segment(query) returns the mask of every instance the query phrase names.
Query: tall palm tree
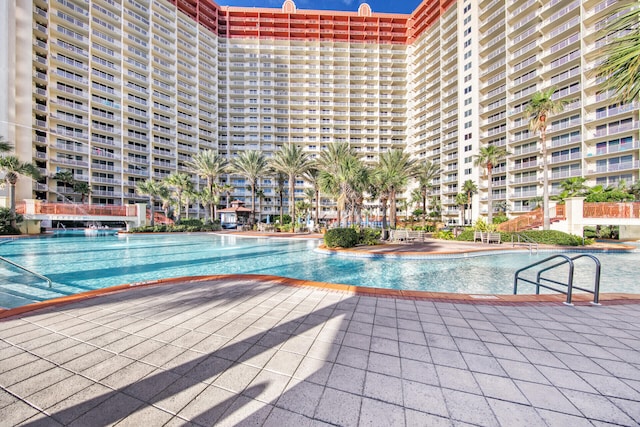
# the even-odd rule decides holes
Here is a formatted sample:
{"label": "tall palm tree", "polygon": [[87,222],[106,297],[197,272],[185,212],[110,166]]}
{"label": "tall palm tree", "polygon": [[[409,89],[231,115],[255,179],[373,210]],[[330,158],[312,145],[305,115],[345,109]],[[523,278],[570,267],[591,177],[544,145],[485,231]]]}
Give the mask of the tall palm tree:
{"label": "tall palm tree", "polygon": [[[473,216],[472,213],[472,202],[473,194],[477,192],[478,188],[474,181],[469,179],[464,182],[462,187],[462,191],[466,194],[467,203],[469,207],[469,215],[471,224]],[[466,221],[463,216],[463,226]]]}
{"label": "tall palm tree", "polygon": [[262,208],[262,202],[264,198],[265,194],[264,190],[262,189],[257,189],[256,192],[256,196],[258,199],[258,213],[257,222],[261,222]]}
{"label": "tall palm tree", "polygon": [[[335,142],[328,145],[326,150],[321,152],[317,162],[317,167],[321,170],[321,174],[326,176],[320,178],[324,183],[324,188],[321,188],[322,192],[330,196],[338,203],[338,199],[340,191],[339,186],[331,188],[326,186],[331,180],[329,176],[338,174],[338,169],[341,168],[343,169],[346,164],[354,165],[353,159],[359,160],[359,155],[349,143],[345,142]],[[337,207],[337,222],[341,223],[341,210]],[[339,166],[344,161],[346,163]]]}
{"label": "tall palm tree", "polygon": [[465,218],[466,206],[469,201],[467,194],[463,192],[464,193],[460,193],[456,194],[455,201],[456,205],[461,207],[462,209],[462,224],[463,226],[465,222]]}
{"label": "tall palm tree", "polygon": [[421,200],[423,215],[423,228],[425,225],[427,210],[427,199],[434,179],[438,177],[441,173],[440,166],[427,160],[423,162],[419,162],[416,167],[416,178],[418,182],[418,188],[421,196]]}
{"label": "tall palm tree", "polygon": [[280,224],[283,224],[283,203],[285,188],[284,190],[285,184],[285,175],[279,172],[274,171],[279,201],[279,206]]}
{"label": "tall palm tree", "polygon": [[492,178],[493,168],[506,158],[508,154],[505,148],[494,145],[489,145],[480,147],[479,154],[474,156],[474,165],[486,168],[487,172],[488,219],[488,223],[492,225],[493,219],[492,185]]}
{"label": "tall palm tree", "polygon": [[151,220],[150,223],[152,227],[154,224],[154,208],[156,199],[161,199],[166,192],[166,188],[162,182],[151,179],[146,180],[138,183],[136,187],[136,192],[141,195],[149,197],[150,211]]}
{"label": "tall palm tree", "polygon": [[303,150],[303,148],[291,143],[283,145],[281,149],[275,153],[270,163],[273,169],[282,173],[288,177],[289,185],[289,211],[293,221],[295,219],[295,184],[296,178],[309,170],[312,166],[312,160]]}
{"label": "tall palm tree", "polygon": [[566,100],[554,100],[555,87],[547,90],[535,93],[526,108],[524,112],[530,116],[530,128],[533,132],[540,132],[543,173],[543,230],[550,230],[549,203],[548,172],[546,137],[546,131],[548,124],[548,118],[552,115],[561,112],[566,104]]}
{"label": "tall palm tree", "polygon": [[337,200],[337,220],[340,225],[342,219],[341,212],[350,210],[352,220],[355,219],[355,214],[364,199],[363,195],[369,183],[369,170],[358,157],[351,155],[347,155],[342,158],[329,170],[321,170],[319,180],[320,188],[323,193],[329,194]]}
{"label": "tall palm tree", "polygon": [[226,208],[230,208],[230,197],[234,189],[233,185],[227,184],[223,184],[220,188],[221,193],[225,195],[226,204]]}
{"label": "tall palm tree", "polygon": [[[302,176],[305,181],[310,184],[312,188],[308,189],[312,191],[314,196],[309,198],[311,203],[315,200],[315,213],[314,224],[318,227],[319,215],[320,189],[320,171],[317,167],[313,167],[306,172]],[[307,194],[306,190],[305,192]]]}
{"label": "tall palm tree", "polygon": [[16,224],[15,217],[15,206],[16,202],[15,197],[15,187],[20,175],[30,177],[36,180],[40,178],[40,173],[38,168],[34,165],[27,162],[22,162],[17,156],[5,156],[0,158],[0,171],[5,173],[5,181],[9,186],[10,213],[12,217],[11,226],[15,228]]}
{"label": "tall palm tree", "polygon": [[264,155],[258,151],[250,150],[252,151],[245,151],[232,161],[232,169],[234,172],[248,180],[251,188],[251,207],[252,215],[250,220],[253,225],[255,222],[255,192],[257,180],[268,173],[268,164]]}
{"label": "tall palm tree", "polygon": [[212,196],[213,197],[209,199],[210,215],[212,219],[217,218],[217,204],[213,202],[215,200],[214,196],[218,189],[215,185],[218,177],[226,172],[228,168],[228,162],[226,158],[212,150],[204,150],[197,153],[187,165],[198,176],[207,180],[207,187]]}
{"label": "tall palm tree", "polygon": [[[184,193],[192,190],[193,184],[189,175],[184,173],[177,172],[171,174],[165,178],[165,183],[168,188],[172,191],[174,195],[177,208],[176,218],[178,223],[180,221],[182,209],[182,202]],[[188,206],[186,208],[188,211]]]}
{"label": "tall palm tree", "polygon": [[630,103],[637,100],[640,96],[640,28],[639,24],[640,16],[640,6],[637,0],[630,2],[621,2],[622,6],[613,11],[613,15],[619,15],[604,30],[604,35],[612,37],[602,51],[603,61],[597,69],[598,73],[604,77],[604,85],[615,92],[619,101],[624,104]]}
{"label": "tall palm tree", "polygon": [[390,150],[381,153],[379,163],[380,167],[384,172],[387,182],[390,210],[390,223],[392,227],[396,227],[396,197],[398,192],[402,191],[408,182],[409,178],[415,176],[416,170],[416,162],[410,158],[410,155],[402,150]]}

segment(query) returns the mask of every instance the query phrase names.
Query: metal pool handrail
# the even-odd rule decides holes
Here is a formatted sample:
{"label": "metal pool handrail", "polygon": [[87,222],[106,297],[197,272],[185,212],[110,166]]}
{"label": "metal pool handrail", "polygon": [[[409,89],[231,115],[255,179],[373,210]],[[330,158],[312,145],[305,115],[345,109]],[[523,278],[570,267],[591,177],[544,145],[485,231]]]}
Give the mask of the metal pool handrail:
{"label": "metal pool handrail", "polygon": [[22,270],[32,274],[41,279],[46,281],[49,288],[53,287],[52,286],[52,281],[48,278],[27,268],[7,259],[1,256],[0,255],[0,260],[5,262],[9,264]]}
{"label": "metal pool handrail", "polygon": [[[516,271],[514,278],[514,295],[517,294],[517,288],[519,280],[536,285],[536,294],[540,294],[540,287],[548,289],[565,294],[567,297],[565,304],[572,305],[572,293],[574,288],[593,294],[594,298],[593,304],[599,305],[599,293],[601,270],[601,263],[595,256],[588,254],[582,254],[572,257],[561,254],[556,254],[535,263],[531,264]],[[574,267],[574,260],[584,257],[589,258],[593,260],[595,264],[594,283],[594,290],[587,289],[573,285]],[[542,273],[549,271],[565,264],[569,264],[568,278],[566,283],[551,279],[542,277]],[[538,271],[535,281],[518,276],[524,271],[558,258],[563,260]],[[542,283],[542,279],[547,282],[566,287],[566,291]]]}

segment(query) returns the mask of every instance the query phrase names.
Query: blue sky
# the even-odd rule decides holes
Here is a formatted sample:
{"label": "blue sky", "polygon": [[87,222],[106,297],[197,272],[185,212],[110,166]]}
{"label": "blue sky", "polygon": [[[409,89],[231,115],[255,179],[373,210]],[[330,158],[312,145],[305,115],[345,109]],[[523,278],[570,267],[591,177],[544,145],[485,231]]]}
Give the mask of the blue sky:
{"label": "blue sky", "polygon": [[[356,12],[359,5],[364,0],[293,0],[298,9],[333,10]],[[370,0],[366,1],[371,7],[373,12],[398,13],[403,13],[410,14],[421,2],[421,0]],[[214,0],[220,6],[264,7],[271,8],[280,8],[285,0]]]}

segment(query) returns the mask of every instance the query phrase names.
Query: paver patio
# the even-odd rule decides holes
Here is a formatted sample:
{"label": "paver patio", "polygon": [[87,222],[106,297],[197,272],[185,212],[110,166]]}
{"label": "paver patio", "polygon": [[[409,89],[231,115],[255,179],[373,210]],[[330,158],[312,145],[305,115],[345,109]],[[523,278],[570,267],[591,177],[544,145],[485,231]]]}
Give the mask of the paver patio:
{"label": "paver patio", "polygon": [[355,295],[308,287],[283,286],[280,282],[240,279],[198,281],[137,288],[31,312],[0,321],[0,425],[140,426],[184,425],[345,426],[573,426],[640,425],[640,304],[570,307],[554,303],[510,305],[440,302]]}

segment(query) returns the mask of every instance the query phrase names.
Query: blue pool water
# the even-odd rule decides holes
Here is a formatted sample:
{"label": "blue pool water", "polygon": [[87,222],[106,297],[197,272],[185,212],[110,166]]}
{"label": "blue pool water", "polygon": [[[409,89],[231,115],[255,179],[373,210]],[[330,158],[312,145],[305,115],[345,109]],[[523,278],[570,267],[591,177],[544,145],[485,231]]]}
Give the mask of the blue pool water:
{"label": "blue pool water", "polygon": [[[0,254],[8,259],[46,276],[53,281],[52,290],[40,289],[39,299],[53,298],[55,292],[74,293],[117,285],[175,277],[234,273],[265,274],[317,281],[385,288],[480,294],[512,294],[514,271],[551,254],[543,252],[531,255],[527,252],[497,254],[456,259],[439,258],[420,259],[351,258],[315,252],[319,241],[236,237],[232,235],[200,234],[191,235],[165,234],[161,235],[130,235],[93,237],[75,236],[59,236],[16,240],[0,245]],[[640,250],[625,254],[596,254],[602,263],[601,292],[640,292],[636,278],[640,264]],[[40,280],[20,274],[4,264],[0,270],[0,284],[29,281],[33,284],[42,284]],[[592,265],[585,261],[584,268],[576,267],[576,284],[582,281],[586,287],[592,287]],[[26,302],[11,302],[0,294],[0,307],[21,305]],[[521,293],[533,293],[533,287],[523,286]]]}

